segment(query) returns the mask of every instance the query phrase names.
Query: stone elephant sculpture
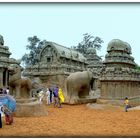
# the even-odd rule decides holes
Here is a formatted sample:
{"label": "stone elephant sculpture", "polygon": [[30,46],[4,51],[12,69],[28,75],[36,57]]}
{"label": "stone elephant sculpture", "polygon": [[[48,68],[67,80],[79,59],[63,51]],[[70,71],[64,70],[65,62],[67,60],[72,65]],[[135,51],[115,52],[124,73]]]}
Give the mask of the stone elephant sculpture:
{"label": "stone elephant sculpture", "polygon": [[93,81],[93,77],[92,72],[88,71],[85,71],[81,72],[76,72],[69,75],[66,80],[66,84],[67,98],[67,102],[71,104],[74,104],[79,103],[79,99],[81,98],[83,99],[89,96],[89,94],[91,86],[92,85],[94,80]]}

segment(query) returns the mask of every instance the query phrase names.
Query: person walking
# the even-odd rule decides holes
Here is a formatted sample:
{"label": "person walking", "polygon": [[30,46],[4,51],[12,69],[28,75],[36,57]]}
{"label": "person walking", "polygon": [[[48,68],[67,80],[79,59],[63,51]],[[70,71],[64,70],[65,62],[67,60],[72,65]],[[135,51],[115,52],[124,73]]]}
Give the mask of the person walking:
{"label": "person walking", "polygon": [[9,96],[9,87],[7,87],[6,91]]}
{"label": "person walking", "polygon": [[50,103],[53,103],[53,92],[52,88],[49,88],[50,94]]}
{"label": "person walking", "polygon": [[129,105],[129,101],[127,97],[126,96],[124,101],[125,107],[125,112],[128,112]]}
{"label": "person walking", "polygon": [[2,128],[2,103],[0,101],[0,128]]}
{"label": "person walking", "polygon": [[0,94],[3,94],[3,90],[4,89],[0,88]]}
{"label": "person walking", "polygon": [[59,104],[59,108],[63,107],[61,106],[64,101],[64,96],[61,88],[59,88],[58,92]]}
{"label": "person walking", "polygon": [[41,91],[38,93],[39,102],[41,105],[42,101],[43,97],[44,97],[44,93],[43,90],[39,90]]}
{"label": "person walking", "polygon": [[59,103],[58,94],[58,87],[54,87],[53,90],[54,102],[54,107],[58,107],[58,101]]}
{"label": "person walking", "polygon": [[50,92],[48,88],[47,87],[46,96],[46,104],[49,105],[50,105]]}
{"label": "person walking", "polygon": [[6,125],[11,125],[13,122],[13,117],[12,113],[5,113],[5,117]]}
{"label": "person walking", "polygon": [[7,94],[7,91],[5,87],[3,89],[3,94]]}

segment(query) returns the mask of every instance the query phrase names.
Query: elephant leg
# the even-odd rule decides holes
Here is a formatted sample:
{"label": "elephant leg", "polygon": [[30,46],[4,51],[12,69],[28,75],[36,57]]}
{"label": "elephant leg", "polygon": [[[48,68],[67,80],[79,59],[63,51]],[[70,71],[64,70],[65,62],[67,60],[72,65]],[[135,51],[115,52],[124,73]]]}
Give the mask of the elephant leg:
{"label": "elephant leg", "polygon": [[77,96],[71,96],[70,101],[69,100],[70,104],[74,104],[78,103],[78,101],[79,97]]}
{"label": "elephant leg", "polygon": [[67,93],[65,101],[69,103],[70,102],[71,94],[71,86],[69,85],[71,85],[68,80],[66,83],[66,93]]}
{"label": "elephant leg", "polygon": [[71,93],[70,96],[70,101],[69,99],[70,104],[74,104],[78,102],[79,96],[78,98],[78,93],[76,89],[72,87],[70,93]]}

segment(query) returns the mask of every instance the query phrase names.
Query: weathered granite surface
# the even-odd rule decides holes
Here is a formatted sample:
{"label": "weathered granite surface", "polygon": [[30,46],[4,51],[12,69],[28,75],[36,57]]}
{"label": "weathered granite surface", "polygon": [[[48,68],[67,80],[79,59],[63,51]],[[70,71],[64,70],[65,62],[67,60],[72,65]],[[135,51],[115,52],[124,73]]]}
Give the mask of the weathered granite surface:
{"label": "weathered granite surface", "polygon": [[120,100],[125,98],[126,97],[130,98],[128,99],[139,97],[140,95],[139,89],[140,85],[140,73],[135,69],[136,63],[135,65],[134,59],[131,55],[131,46],[127,43],[118,39],[113,39],[115,40],[110,41],[107,48],[107,53],[105,57],[105,61],[103,62],[104,66],[104,67],[102,70],[100,78],[101,84],[101,97],[102,99],[111,100]]}

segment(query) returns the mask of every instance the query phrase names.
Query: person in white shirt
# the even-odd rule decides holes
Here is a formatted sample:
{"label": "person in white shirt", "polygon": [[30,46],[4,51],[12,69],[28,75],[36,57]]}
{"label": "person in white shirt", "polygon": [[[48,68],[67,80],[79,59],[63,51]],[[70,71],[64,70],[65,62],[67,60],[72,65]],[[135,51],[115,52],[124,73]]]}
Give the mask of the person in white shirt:
{"label": "person in white shirt", "polygon": [[44,98],[44,93],[42,89],[38,94],[39,100],[40,105],[42,102],[43,96]]}
{"label": "person in white shirt", "polygon": [[6,91],[9,96],[9,87],[7,87]]}
{"label": "person in white shirt", "polygon": [[50,105],[50,91],[47,87],[46,96],[46,104],[49,105]]}

